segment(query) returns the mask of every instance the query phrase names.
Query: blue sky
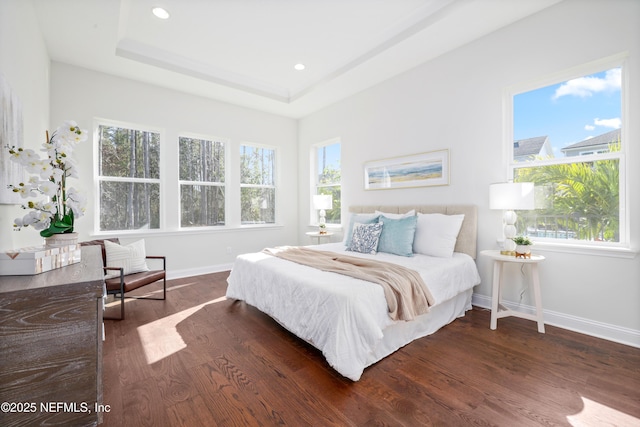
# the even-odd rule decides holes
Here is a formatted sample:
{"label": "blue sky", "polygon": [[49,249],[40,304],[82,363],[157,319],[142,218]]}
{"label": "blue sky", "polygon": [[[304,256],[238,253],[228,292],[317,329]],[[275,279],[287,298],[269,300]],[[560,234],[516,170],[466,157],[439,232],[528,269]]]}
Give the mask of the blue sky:
{"label": "blue sky", "polygon": [[514,116],[514,140],[523,139],[540,136],[548,136],[556,157],[562,157],[560,149],[572,144],[613,130],[621,127],[621,68],[615,68],[610,70],[590,75],[516,95],[513,100]]}

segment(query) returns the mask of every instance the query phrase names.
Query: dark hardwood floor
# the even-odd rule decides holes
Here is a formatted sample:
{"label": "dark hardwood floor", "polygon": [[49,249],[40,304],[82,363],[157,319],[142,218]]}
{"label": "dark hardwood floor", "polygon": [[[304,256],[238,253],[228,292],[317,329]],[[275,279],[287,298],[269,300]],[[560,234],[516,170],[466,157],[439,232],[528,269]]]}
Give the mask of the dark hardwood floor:
{"label": "dark hardwood floor", "polygon": [[286,331],[270,318],[245,303],[224,300],[227,272],[169,281],[167,301],[129,300],[126,304],[126,321],[105,321],[106,337],[103,350],[104,402],[110,409],[104,415],[105,426],[308,426],[602,426],[640,426],[640,350],[546,325],[547,334],[538,334],[535,322],[512,318],[500,319],[496,331],[489,330],[489,311],[476,308],[431,336],[415,341],[367,369],[358,383],[345,379],[330,368],[319,351]]}

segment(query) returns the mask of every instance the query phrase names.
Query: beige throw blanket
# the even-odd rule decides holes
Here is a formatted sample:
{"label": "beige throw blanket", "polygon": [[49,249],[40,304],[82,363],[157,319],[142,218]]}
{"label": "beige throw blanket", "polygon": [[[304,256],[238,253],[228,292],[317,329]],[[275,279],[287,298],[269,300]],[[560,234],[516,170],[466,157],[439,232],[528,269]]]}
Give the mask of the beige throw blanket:
{"label": "beige throw blanket", "polygon": [[263,249],[264,253],[304,265],[309,266],[325,271],[332,272],[379,284],[383,288],[389,311],[389,316],[394,320],[412,320],[417,316],[428,312],[429,308],[435,301],[423,280],[417,272],[408,268],[391,263],[360,258],[327,251],[320,251],[302,247],[285,246],[281,247]]}

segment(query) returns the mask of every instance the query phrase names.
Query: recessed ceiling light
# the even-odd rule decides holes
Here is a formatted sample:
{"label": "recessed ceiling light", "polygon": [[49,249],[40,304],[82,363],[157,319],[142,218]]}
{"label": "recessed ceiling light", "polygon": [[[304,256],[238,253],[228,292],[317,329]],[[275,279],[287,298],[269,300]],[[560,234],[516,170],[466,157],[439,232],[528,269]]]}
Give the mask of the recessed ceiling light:
{"label": "recessed ceiling light", "polygon": [[294,66],[295,70],[296,70],[300,71],[305,69],[305,65],[301,63],[299,63]]}
{"label": "recessed ceiling light", "polygon": [[170,15],[169,14],[164,8],[160,7],[154,7],[152,10],[153,14],[157,17],[164,20],[164,19],[168,19]]}

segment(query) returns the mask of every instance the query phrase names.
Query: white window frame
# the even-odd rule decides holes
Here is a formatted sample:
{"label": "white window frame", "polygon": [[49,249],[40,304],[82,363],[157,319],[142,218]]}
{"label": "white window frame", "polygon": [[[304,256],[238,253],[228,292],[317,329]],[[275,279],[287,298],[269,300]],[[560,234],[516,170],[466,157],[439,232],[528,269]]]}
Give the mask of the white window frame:
{"label": "white window frame", "polygon": [[[228,188],[227,184],[229,180],[228,178],[229,172],[229,148],[230,142],[228,138],[223,138],[186,132],[179,132],[177,142],[177,158],[180,159],[179,153],[180,151],[180,138],[186,138],[210,141],[213,142],[220,142],[224,144],[225,168],[224,182],[195,181],[185,180],[181,180],[178,172],[178,191],[179,189],[178,218],[179,230],[183,231],[202,230],[214,230],[228,227]],[[182,226],[182,211],[181,200],[182,185],[196,185],[222,187],[224,188],[225,197],[224,201],[225,207],[225,218],[224,225],[214,225],[206,226],[186,227]]]}
{"label": "white window frame", "polygon": [[[238,220],[241,228],[263,228],[272,227],[279,224],[279,193],[278,189],[279,165],[280,163],[278,147],[270,145],[246,141],[242,141],[237,147],[238,158],[239,160],[238,165],[239,187],[238,201],[240,202],[240,208],[238,211]],[[241,154],[243,146],[248,146],[254,148],[273,150],[274,155],[273,185],[247,184],[242,183],[242,167]],[[255,188],[274,189],[274,197],[275,201],[274,212],[274,223],[254,224],[243,224],[241,203],[242,199],[242,188]]]}
{"label": "white window frame", "polygon": [[[153,126],[149,126],[127,122],[118,121],[100,118],[95,118],[93,123],[94,143],[94,192],[95,196],[94,201],[94,235],[125,235],[148,234],[156,234],[161,233],[166,230],[165,198],[163,192],[165,187],[164,182],[164,175],[165,175],[162,143],[165,139],[165,133],[164,129]],[[121,128],[156,133],[160,134],[161,148],[159,156],[159,178],[137,178],[107,177],[99,175],[100,169],[100,135],[99,130],[100,126],[116,127]],[[101,197],[100,190],[100,184],[105,181],[112,182],[144,183],[159,184],[159,226],[157,229],[133,230],[100,230],[100,213],[101,209],[100,202]]]}
{"label": "white window frame", "polygon": [[[311,146],[310,159],[310,169],[311,175],[310,180],[309,215],[309,226],[318,226],[318,210],[313,207],[313,195],[318,195],[318,187],[328,187],[328,185],[320,185],[318,181],[319,172],[318,167],[318,150],[323,147],[338,144],[340,144],[340,163],[341,179],[339,185],[342,193],[342,145],[340,137],[336,137],[324,141]],[[327,223],[325,227],[333,229],[340,229],[342,225],[340,224],[333,224]],[[343,206],[341,202],[339,206]],[[335,184],[329,186],[335,186]]]}
{"label": "white window frame", "polygon": [[[631,249],[629,226],[630,215],[628,203],[629,197],[627,182],[628,155],[626,155],[630,139],[627,121],[628,113],[628,54],[619,54],[553,74],[542,79],[507,88],[503,99],[504,111],[504,119],[503,140],[504,154],[507,166],[507,177],[511,180],[517,168],[537,167],[555,164],[586,162],[610,159],[619,159],[619,232],[620,242],[608,242],[568,241],[559,239],[543,238],[536,238],[536,246],[546,250],[563,252],[589,254],[627,258],[631,258],[636,255]],[[615,67],[621,67],[621,117],[623,125],[621,129],[621,151],[614,153],[589,155],[561,158],[550,160],[538,160],[527,162],[514,162],[513,107],[513,99],[515,95],[581,77],[601,72]]]}

